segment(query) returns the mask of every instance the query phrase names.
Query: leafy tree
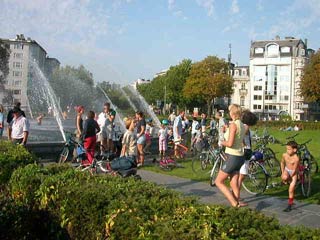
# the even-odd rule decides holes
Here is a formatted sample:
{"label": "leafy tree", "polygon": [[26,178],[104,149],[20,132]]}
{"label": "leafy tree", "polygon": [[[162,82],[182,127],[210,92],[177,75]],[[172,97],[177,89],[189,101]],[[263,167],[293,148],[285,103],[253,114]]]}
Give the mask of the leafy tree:
{"label": "leafy tree", "polygon": [[301,94],[305,99],[306,101],[311,102],[320,102],[320,50],[318,50],[317,53],[312,56],[309,63],[305,65],[304,70],[304,72],[301,81]]}
{"label": "leafy tree", "polygon": [[203,100],[207,103],[208,114],[210,114],[212,104],[215,98],[227,96],[231,95],[233,90],[232,89],[233,81],[232,77],[227,74],[228,70],[228,64],[224,60],[219,58],[215,56],[209,56],[203,60],[192,65],[191,71],[189,76],[183,89],[183,93],[185,97],[191,100],[195,99],[199,101]]}
{"label": "leafy tree", "polygon": [[4,43],[1,39],[0,42],[0,84],[3,84],[5,79],[9,73],[9,62],[10,52],[10,48],[9,44]]}
{"label": "leafy tree", "polygon": [[165,80],[167,96],[169,102],[174,103],[181,107],[182,107],[186,106],[187,102],[187,101],[183,94],[183,88],[189,75],[192,65],[192,61],[189,59],[184,59],[179,65],[170,67],[170,68],[166,75]]}

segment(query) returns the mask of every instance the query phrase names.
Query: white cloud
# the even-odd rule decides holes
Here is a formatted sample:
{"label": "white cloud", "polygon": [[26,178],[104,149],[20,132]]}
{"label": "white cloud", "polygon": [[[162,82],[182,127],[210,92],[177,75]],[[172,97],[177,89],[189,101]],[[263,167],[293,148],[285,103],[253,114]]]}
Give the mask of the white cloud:
{"label": "white cloud", "polygon": [[213,16],[214,10],[214,0],[196,0],[197,4],[202,7],[205,8],[206,12],[207,10],[207,15],[209,16]]}
{"label": "white cloud", "polygon": [[174,8],[175,6],[175,0],[168,0],[168,8],[171,12]]}
{"label": "white cloud", "polygon": [[233,0],[231,6],[230,10],[231,14],[235,14],[239,12],[240,10],[239,11],[238,1],[237,0]]}

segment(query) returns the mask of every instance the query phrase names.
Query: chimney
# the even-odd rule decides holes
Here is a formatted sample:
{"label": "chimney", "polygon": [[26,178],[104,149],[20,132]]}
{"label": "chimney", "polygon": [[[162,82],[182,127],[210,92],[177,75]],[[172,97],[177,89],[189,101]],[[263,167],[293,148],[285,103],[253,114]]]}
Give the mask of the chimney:
{"label": "chimney", "polygon": [[305,38],[305,41],[304,41],[306,49],[307,49],[307,46],[308,40],[309,39]]}

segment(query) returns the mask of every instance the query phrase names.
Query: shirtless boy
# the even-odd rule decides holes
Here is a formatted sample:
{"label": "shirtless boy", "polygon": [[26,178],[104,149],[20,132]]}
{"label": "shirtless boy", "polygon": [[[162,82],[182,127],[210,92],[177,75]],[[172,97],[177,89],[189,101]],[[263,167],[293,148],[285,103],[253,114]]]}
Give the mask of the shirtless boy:
{"label": "shirtless boy", "polygon": [[297,182],[298,174],[299,158],[297,154],[297,152],[298,144],[294,141],[289,141],[286,145],[286,151],[287,152],[282,155],[281,166],[281,170],[282,174],[281,177],[282,181],[286,184],[289,184],[289,190],[288,207],[283,211],[287,212],[291,211],[293,203],[295,186]]}

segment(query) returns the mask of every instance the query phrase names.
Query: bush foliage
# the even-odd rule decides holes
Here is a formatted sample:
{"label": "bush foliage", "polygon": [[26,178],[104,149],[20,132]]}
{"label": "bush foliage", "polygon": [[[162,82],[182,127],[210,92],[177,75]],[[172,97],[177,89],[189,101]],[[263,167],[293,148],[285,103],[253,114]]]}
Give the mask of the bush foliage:
{"label": "bush foliage", "polygon": [[15,145],[8,141],[0,141],[0,186],[6,184],[10,178],[11,175],[14,169],[18,168],[20,166],[24,166],[28,164],[32,163],[36,160],[35,156],[30,153],[27,149],[20,145]]}
{"label": "bush foliage", "polygon": [[[44,226],[49,233],[57,232],[57,238],[86,239],[263,239],[315,239],[320,234],[320,230],[312,230],[301,228],[293,228],[280,225],[277,220],[265,216],[261,213],[246,209],[235,209],[219,206],[207,206],[199,204],[194,198],[184,197],[173,191],[155,185],[151,183],[111,176],[92,176],[63,166],[59,167],[51,166],[47,168],[42,168],[36,165],[29,165],[15,171],[10,181],[10,196],[15,202],[15,211],[4,211],[0,217],[0,227],[4,227],[3,223],[8,223],[8,214],[15,214],[14,218],[23,217],[25,212],[31,213],[30,221],[34,221],[39,215],[44,214],[50,218],[51,223]],[[4,225],[11,231],[14,226]],[[23,224],[32,224],[20,222],[19,230]],[[23,236],[23,232],[19,232],[19,236]],[[61,228],[57,228],[57,221]],[[9,206],[13,206],[11,201]]]}

